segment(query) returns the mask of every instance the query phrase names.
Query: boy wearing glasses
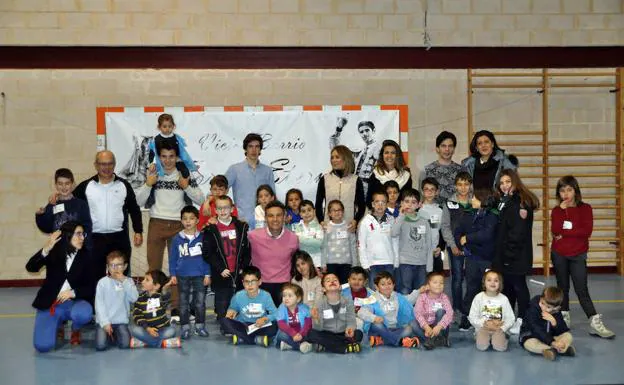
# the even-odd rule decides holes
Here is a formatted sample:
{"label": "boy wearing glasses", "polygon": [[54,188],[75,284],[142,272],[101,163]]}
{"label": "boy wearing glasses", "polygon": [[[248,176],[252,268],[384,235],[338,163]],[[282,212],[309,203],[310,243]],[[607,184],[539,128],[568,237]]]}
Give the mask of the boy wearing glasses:
{"label": "boy wearing glasses", "polygon": [[120,251],[113,251],[107,255],[107,267],[108,275],[100,279],[97,285],[95,300],[95,307],[96,321],[98,326],[96,332],[96,350],[103,351],[107,349],[110,343],[115,343],[120,349],[129,348],[130,335],[128,327],[130,311],[130,307],[138,298],[138,291],[132,279],[124,275],[124,271],[127,266],[126,258]]}
{"label": "boy wearing glasses", "polygon": [[215,294],[214,299],[215,312],[219,321],[225,317],[227,309],[235,292],[243,289],[241,274],[244,268],[250,265],[250,250],[247,236],[249,227],[247,223],[240,221],[237,217],[232,215],[233,209],[232,199],[226,195],[222,195],[215,198],[215,209],[217,213],[217,222],[204,227],[203,259],[210,264],[212,272],[212,282],[211,287]]}
{"label": "boy wearing glasses", "polygon": [[567,325],[564,320],[560,310],[563,299],[563,289],[554,286],[545,288],[542,294],[534,297],[531,301],[524,320],[522,324],[519,338],[521,346],[526,350],[535,354],[541,354],[547,360],[554,361],[558,355],[575,356],[576,351],[572,344],[573,338]]}
{"label": "boy wearing glasses", "polygon": [[205,287],[211,284],[211,271],[210,266],[203,258],[203,233],[197,230],[199,219],[199,211],[192,205],[183,207],[180,214],[183,230],[174,236],[169,255],[169,272],[171,276],[171,284],[179,287],[178,294],[180,310],[181,338],[185,340],[191,337],[190,320],[191,297],[196,319],[194,333],[202,337],[208,337],[209,334],[205,327]]}
{"label": "boy wearing glasses", "polygon": [[442,251],[445,247],[444,239],[440,236],[441,226],[441,220],[443,211],[437,200],[440,185],[436,179],[431,177],[423,179],[421,183],[422,197],[422,206],[418,213],[419,217],[429,221],[432,237],[432,248],[431,252],[433,256],[433,271],[438,272],[443,272],[443,264]]}
{"label": "boy wearing glasses", "polygon": [[259,288],[262,283],[260,270],[254,266],[248,266],[243,270],[242,275],[244,289],[236,293],[233,297],[225,317],[221,321],[222,326],[226,333],[232,334],[232,342],[234,345],[241,344],[254,344],[265,347],[269,346],[270,338],[274,336],[277,332],[276,317],[277,310],[270,294],[266,291]]}

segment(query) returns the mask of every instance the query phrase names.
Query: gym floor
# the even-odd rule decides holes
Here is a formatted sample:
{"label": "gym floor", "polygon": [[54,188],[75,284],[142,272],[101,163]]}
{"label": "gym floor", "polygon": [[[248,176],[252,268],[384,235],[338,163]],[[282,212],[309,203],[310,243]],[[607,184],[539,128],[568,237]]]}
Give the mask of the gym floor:
{"label": "gym floor", "polygon": [[[548,362],[540,356],[532,356],[518,345],[516,337],[512,336],[509,351],[502,353],[476,351],[472,333],[459,332],[454,326],[451,332],[452,347],[430,351],[383,347],[371,349],[365,344],[362,353],[353,355],[310,354],[251,346],[231,346],[228,340],[220,336],[213,315],[209,316],[210,337],[206,339],[196,337],[184,342],[182,349],[152,349],[120,350],[113,348],[105,352],[95,352],[92,331],[86,333],[82,346],[73,347],[67,342],[51,353],[37,354],[32,345],[34,312],[30,305],[37,288],[18,288],[0,289],[0,384],[15,384],[149,384],[213,383],[222,384],[340,384],[405,384],[409,383],[454,384],[607,384],[624,383],[624,367],[621,356],[624,349],[624,279],[615,275],[591,275],[590,291],[598,312],[603,314],[604,324],[619,336],[612,340],[602,340],[587,333],[587,320],[572,293],[572,330],[578,357],[559,357],[556,362]],[[543,286],[529,283],[532,295],[539,293]],[[533,277],[554,285],[554,278]]]}

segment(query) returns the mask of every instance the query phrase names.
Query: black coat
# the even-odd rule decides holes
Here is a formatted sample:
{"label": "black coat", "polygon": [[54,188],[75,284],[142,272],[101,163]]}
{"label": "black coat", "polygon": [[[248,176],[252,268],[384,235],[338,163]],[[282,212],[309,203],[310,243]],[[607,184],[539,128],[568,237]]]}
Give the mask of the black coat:
{"label": "black coat", "polygon": [[[383,184],[378,180],[374,173],[372,173],[368,181],[368,188],[366,198],[366,203],[367,207],[371,208],[372,197],[372,193],[379,191],[385,191],[383,188]],[[403,187],[401,187],[399,193],[403,192],[406,188],[413,188],[413,183],[411,175]],[[406,169],[407,172],[410,172],[410,169]]]}
{"label": "black coat", "polygon": [[70,270],[66,272],[66,256],[64,253],[63,248],[57,245],[50,252],[47,257],[43,257],[41,250],[36,253],[26,264],[26,270],[33,273],[39,272],[42,267],[46,266],[46,277],[32,304],[33,307],[40,310],[45,310],[50,308],[56,299],[66,279],[74,291],[76,300],[85,300],[92,303],[95,292],[95,285],[90,264],[90,257],[86,247],[79,250],[73,261]]}
{"label": "black coat", "polygon": [[[500,211],[499,216],[499,222],[497,234],[495,257],[493,263],[493,268],[504,274],[526,275],[531,273],[533,261],[533,244],[532,240],[533,212],[531,208],[522,208],[519,196],[515,194],[509,197],[504,197],[499,206]],[[526,213],[526,217],[522,219],[521,210]]]}
{"label": "black coat", "polygon": [[204,228],[203,249],[203,259],[211,265],[211,271],[212,287],[223,288],[242,287],[240,272],[251,263],[251,248],[247,237],[248,229],[248,224],[233,217],[231,218],[236,230],[236,270],[231,272],[231,276],[226,278],[222,277],[221,274],[227,267],[227,263],[224,251],[223,241],[220,232],[215,224],[210,224]]}

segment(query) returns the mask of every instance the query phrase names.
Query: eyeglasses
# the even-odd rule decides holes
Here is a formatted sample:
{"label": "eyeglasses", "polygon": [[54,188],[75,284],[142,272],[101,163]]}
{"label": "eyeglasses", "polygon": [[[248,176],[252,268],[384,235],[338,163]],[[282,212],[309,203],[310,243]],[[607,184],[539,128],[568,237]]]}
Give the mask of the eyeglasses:
{"label": "eyeglasses", "polygon": [[257,283],[259,281],[256,279],[252,280],[243,280],[243,284],[246,285],[253,285]]}
{"label": "eyeglasses", "polygon": [[74,231],[73,236],[75,236],[79,238],[85,238],[87,237],[87,233],[83,232],[75,232]]}
{"label": "eyeglasses", "polygon": [[126,264],[124,263],[120,264],[108,264],[108,267],[113,270],[120,269],[124,268]]}

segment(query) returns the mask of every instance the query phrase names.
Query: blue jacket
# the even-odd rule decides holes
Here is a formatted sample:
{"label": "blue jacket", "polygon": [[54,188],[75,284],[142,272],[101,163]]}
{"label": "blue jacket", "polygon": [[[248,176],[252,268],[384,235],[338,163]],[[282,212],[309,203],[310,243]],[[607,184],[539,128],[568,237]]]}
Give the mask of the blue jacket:
{"label": "blue jacket", "polygon": [[[175,137],[178,144],[178,152],[179,150],[178,158],[185,164],[189,171],[197,171],[197,168],[190,155],[186,149],[186,142],[180,135],[174,134]],[[164,176],[164,169],[160,161],[156,147],[154,138],[152,138],[149,143],[149,147],[150,151],[154,153],[154,160],[157,168],[158,176]]]}
{"label": "blue jacket", "polygon": [[[414,306],[408,301],[407,297],[397,292],[395,293],[397,300],[398,298],[399,307],[397,315],[397,322],[396,327],[400,328],[410,324],[411,322],[415,320],[414,313]],[[369,310],[376,316],[384,318],[384,324],[387,328],[389,326],[386,323],[385,316],[385,312],[382,308],[379,301],[377,301],[370,305],[364,305]],[[371,323],[369,322],[364,322],[363,332],[367,333],[370,327]]]}
{"label": "blue jacket", "polygon": [[210,265],[204,261],[202,254],[203,242],[203,233],[198,232],[195,237],[190,241],[182,231],[175,235],[172,244],[169,255],[169,271],[171,276],[193,277],[211,275],[211,270]]}
{"label": "blue jacket", "polygon": [[465,235],[467,241],[464,247],[464,253],[468,258],[492,261],[495,253],[496,233],[498,222],[498,217],[495,213],[488,209],[480,209],[475,211],[470,215],[462,215],[460,222],[454,232],[455,241],[457,245],[460,245],[460,238]]}
{"label": "blue jacket", "polygon": [[[297,306],[297,315],[298,321],[302,328],[306,318],[311,318],[311,314],[310,309],[306,304],[300,303]],[[276,317],[276,321],[284,321],[288,324],[288,310],[286,306],[282,303],[277,309]]]}

